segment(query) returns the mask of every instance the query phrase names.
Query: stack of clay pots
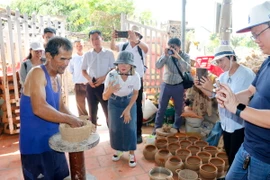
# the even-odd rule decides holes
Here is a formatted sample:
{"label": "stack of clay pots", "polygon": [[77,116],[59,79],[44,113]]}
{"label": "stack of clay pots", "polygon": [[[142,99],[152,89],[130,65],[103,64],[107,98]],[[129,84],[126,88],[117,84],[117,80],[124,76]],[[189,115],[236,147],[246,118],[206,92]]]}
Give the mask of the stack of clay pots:
{"label": "stack of clay pots", "polygon": [[150,144],[145,146],[143,152],[145,159],[155,161],[156,165],[169,169],[173,174],[177,174],[179,179],[187,179],[188,176],[193,177],[195,179],[200,178],[203,180],[214,180],[223,176],[226,172],[228,168],[228,159],[226,153],[214,146],[210,146],[207,142],[202,140],[197,136],[189,136],[182,134],[179,136],[175,135],[162,138],[161,137],[155,140],[155,144]]}

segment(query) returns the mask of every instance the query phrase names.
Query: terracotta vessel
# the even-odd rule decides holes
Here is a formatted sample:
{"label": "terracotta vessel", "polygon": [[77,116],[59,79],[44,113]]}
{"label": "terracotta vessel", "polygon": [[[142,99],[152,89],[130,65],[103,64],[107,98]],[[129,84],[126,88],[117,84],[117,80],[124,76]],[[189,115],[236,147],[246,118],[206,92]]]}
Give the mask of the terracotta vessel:
{"label": "terracotta vessel", "polygon": [[193,156],[197,154],[197,153],[201,151],[201,148],[198,146],[194,145],[190,145],[185,149],[189,149],[191,152]]}
{"label": "terracotta vessel", "polygon": [[196,156],[190,156],[186,158],[185,164],[185,168],[188,169],[198,172],[199,172],[200,165],[202,164],[202,159],[200,157]]}
{"label": "terracotta vessel", "polygon": [[159,149],[163,149],[167,148],[167,140],[164,138],[160,138],[162,139],[156,139],[155,144],[155,146]]}
{"label": "terracotta vessel", "polygon": [[178,137],[174,136],[169,136],[166,138],[168,143],[179,143]]}
{"label": "terracotta vessel", "polygon": [[210,180],[214,180],[217,176],[217,167],[212,164],[206,163],[208,164],[204,164],[200,166],[200,170],[199,171],[200,178]]}
{"label": "terracotta vessel", "polygon": [[203,151],[209,152],[212,156],[213,157],[215,157],[215,155],[218,151],[217,147],[213,146],[205,146],[204,148],[203,146]]}
{"label": "terracotta vessel", "polygon": [[170,157],[169,157],[165,164],[165,168],[167,168],[171,170],[174,174],[176,174],[175,170],[178,169],[182,169],[184,168],[184,164],[180,158],[176,156],[172,156]]}
{"label": "terracotta vessel", "polygon": [[178,139],[179,141],[184,140],[186,140],[187,136],[185,133],[176,133],[175,136],[179,138]]}
{"label": "terracotta vessel", "polygon": [[218,171],[217,178],[221,177],[224,173],[225,165],[225,161],[223,159],[214,157],[215,158],[211,157],[213,158],[209,159],[209,163],[210,163],[217,167]]}
{"label": "terracotta vessel", "polygon": [[198,173],[194,171],[189,169],[185,169],[181,170],[182,169],[177,169],[176,172],[178,175],[178,180],[198,180]]}
{"label": "terracotta vessel", "polygon": [[158,166],[163,166],[163,167],[165,166],[165,162],[169,159],[168,158],[172,156],[172,155],[169,151],[168,149],[160,149],[160,151],[159,149],[155,155],[155,161]]}
{"label": "terracotta vessel", "polygon": [[202,149],[200,150],[203,150],[203,147],[208,146],[209,146],[209,143],[205,141],[202,140],[198,140],[194,142],[194,145],[198,146]]}
{"label": "terracotta vessel", "polygon": [[186,147],[192,144],[192,142],[188,140],[183,140],[179,142],[180,145],[182,149],[186,149]]}
{"label": "terracotta vessel", "polygon": [[196,136],[188,136],[187,139],[188,140],[192,142],[193,145],[195,141],[199,140],[200,139]]}
{"label": "terracotta vessel", "polygon": [[224,171],[228,171],[227,170],[229,166],[228,157],[226,153],[227,152],[222,152],[224,151],[216,153],[215,157],[217,157],[223,159],[225,162],[225,167]]}
{"label": "terracotta vessel", "polygon": [[196,155],[202,159],[203,164],[206,163],[208,163],[210,158],[213,156],[208,152],[204,151],[201,151],[196,154]]}
{"label": "terracotta vessel", "polygon": [[168,144],[167,149],[173,154],[171,155],[175,155],[176,150],[180,148],[180,146],[178,142],[177,143],[175,142]]}
{"label": "terracotta vessel", "polygon": [[173,180],[173,174],[169,169],[162,167],[155,167],[151,169],[148,174],[150,178],[150,180]]}
{"label": "terracotta vessel", "polygon": [[153,160],[155,159],[155,155],[158,150],[156,146],[151,144],[149,144],[145,146],[143,150],[143,154],[145,158],[145,159],[149,160]]}
{"label": "terracotta vessel", "polygon": [[175,155],[179,157],[184,163],[186,159],[186,158],[192,155],[190,150],[186,149],[182,149],[180,148],[176,150]]}

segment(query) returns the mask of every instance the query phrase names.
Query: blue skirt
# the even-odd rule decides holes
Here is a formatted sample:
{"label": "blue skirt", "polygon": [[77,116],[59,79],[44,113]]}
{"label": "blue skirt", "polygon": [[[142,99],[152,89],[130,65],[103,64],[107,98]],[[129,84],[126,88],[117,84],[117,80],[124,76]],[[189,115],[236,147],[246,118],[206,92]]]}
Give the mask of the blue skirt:
{"label": "blue skirt", "polygon": [[124,117],[120,118],[120,117],[122,113],[128,105],[133,94],[127,95],[129,96],[120,97],[113,94],[112,94],[109,100],[108,101],[108,113],[109,123],[110,141],[111,147],[116,150],[123,151],[129,151],[136,150],[137,140],[137,122],[136,105],[136,101],[133,105],[130,111],[131,119],[129,123],[125,124],[124,121]]}

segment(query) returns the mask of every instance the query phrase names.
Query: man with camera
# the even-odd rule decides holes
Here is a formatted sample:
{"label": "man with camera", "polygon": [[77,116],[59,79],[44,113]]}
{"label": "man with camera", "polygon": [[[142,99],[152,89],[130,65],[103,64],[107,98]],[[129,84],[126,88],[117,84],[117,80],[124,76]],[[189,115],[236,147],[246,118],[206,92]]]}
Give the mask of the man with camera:
{"label": "man with camera", "polygon": [[[146,57],[146,53],[148,52],[148,48],[147,44],[142,41],[143,36],[140,34],[139,29],[137,26],[132,26],[131,30],[127,31],[115,31],[112,33],[111,46],[110,44],[111,49],[118,52],[121,51],[128,51],[134,54],[134,62],[136,66],[136,72],[138,72],[140,76],[141,80],[141,87],[139,91],[138,97],[136,101],[137,109],[137,143],[141,143],[142,141],[142,130],[141,130],[143,122],[142,102],[143,86],[143,78],[146,66],[144,66]],[[115,38],[127,38],[128,42],[126,43],[124,42],[116,45],[115,42]]]}
{"label": "man with camera", "polygon": [[174,102],[175,115],[174,122],[172,127],[179,131],[181,124],[181,116],[183,105],[183,99],[184,93],[183,80],[181,76],[178,71],[178,69],[183,73],[190,70],[190,59],[189,55],[181,51],[181,43],[180,39],[176,38],[171,38],[168,42],[168,48],[166,48],[164,53],[156,63],[156,69],[160,69],[165,66],[163,78],[163,82],[160,87],[159,102],[158,109],[155,120],[155,126],[153,132],[155,134],[157,128],[161,128],[163,124],[164,115],[168,105],[170,98],[173,98]]}

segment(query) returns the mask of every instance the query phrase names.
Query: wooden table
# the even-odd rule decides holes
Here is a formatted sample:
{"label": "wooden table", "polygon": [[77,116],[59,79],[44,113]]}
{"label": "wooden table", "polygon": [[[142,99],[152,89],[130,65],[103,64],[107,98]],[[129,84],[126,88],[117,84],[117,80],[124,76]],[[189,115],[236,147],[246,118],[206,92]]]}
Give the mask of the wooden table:
{"label": "wooden table", "polygon": [[49,146],[54,150],[60,152],[68,152],[69,154],[69,160],[71,175],[71,180],[96,180],[96,178],[90,174],[86,174],[84,159],[84,151],[92,148],[96,146],[99,142],[100,138],[98,134],[91,134],[91,135],[88,139],[81,142],[76,143],[72,143],[62,140],[60,133],[58,133],[54,135],[49,139]]}

